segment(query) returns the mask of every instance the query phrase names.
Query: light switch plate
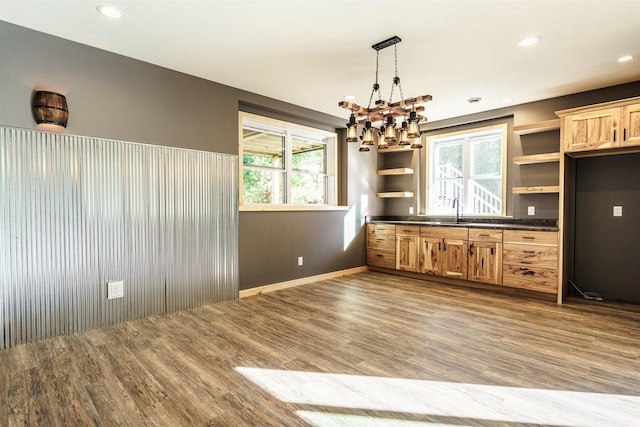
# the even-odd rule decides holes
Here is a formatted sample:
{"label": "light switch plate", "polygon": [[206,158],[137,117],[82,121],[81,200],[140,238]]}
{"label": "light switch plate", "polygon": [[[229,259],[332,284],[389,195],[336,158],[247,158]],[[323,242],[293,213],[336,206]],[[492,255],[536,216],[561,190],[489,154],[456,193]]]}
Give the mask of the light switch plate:
{"label": "light switch plate", "polygon": [[528,206],[528,215],[533,216],[531,215],[535,215],[535,206]]}
{"label": "light switch plate", "polygon": [[622,215],[622,206],[613,206],[613,216],[616,217],[621,217]]}
{"label": "light switch plate", "polygon": [[122,281],[111,281],[107,283],[107,298],[110,299],[122,298],[124,294],[123,292],[123,288],[124,282]]}
{"label": "light switch plate", "polygon": [[298,266],[302,266],[304,261],[303,262],[303,258],[304,257],[300,256],[298,258]]}
{"label": "light switch plate", "polygon": [[410,215],[414,214],[414,207],[409,207],[409,213]]}

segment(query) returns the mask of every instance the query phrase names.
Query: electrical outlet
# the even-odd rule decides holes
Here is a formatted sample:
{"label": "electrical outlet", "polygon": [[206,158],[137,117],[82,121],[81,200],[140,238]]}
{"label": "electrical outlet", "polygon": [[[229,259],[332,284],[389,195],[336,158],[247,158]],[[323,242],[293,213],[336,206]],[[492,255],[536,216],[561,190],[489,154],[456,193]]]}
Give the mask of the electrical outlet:
{"label": "electrical outlet", "polygon": [[621,217],[622,215],[622,206],[613,206],[613,216],[616,217]]}
{"label": "electrical outlet", "polygon": [[535,215],[535,206],[528,206],[528,215],[532,216]]}
{"label": "electrical outlet", "polygon": [[409,213],[410,215],[414,214],[414,207],[409,207]]}
{"label": "electrical outlet", "polygon": [[107,288],[107,298],[110,299],[122,298],[124,294],[123,289],[124,282],[122,281],[112,281],[107,283],[108,287]]}
{"label": "electrical outlet", "polygon": [[300,256],[298,258],[298,266],[302,266],[303,264],[303,258],[304,257]]}

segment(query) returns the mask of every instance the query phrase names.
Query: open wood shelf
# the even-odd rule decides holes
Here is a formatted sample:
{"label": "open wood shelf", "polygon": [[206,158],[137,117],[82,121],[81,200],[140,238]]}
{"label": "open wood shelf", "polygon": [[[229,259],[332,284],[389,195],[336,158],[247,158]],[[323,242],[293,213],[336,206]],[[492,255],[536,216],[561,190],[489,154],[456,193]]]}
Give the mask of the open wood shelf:
{"label": "open wood shelf", "polygon": [[407,175],[414,174],[414,169],[410,168],[395,168],[391,169],[382,169],[377,171],[378,176],[379,175]]}
{"label": "open wood shelf", "polygon": [[377,197],[382,198],[409,198],[414,196],[414,192],[405,192],[399,191],[397,192],[385,192],[377,193]]}
{"label": "open wood shelf", "polygon": [[513,127],[514,133],[520,135],[524,135],[555,130],[560,129],[560,119],[553,119],[551,120],[543,121],[522,125],[518,125]]}
{"label": "open wood shelf", "polygon": [[559,162],[560,158],[560,152],[554,152],[552,153],[547,153],[531,155],[514,156],[513,161],[514,164],[519,165],[533,164],[544,163]]}
{"label": "open wood shelf", "polygon": [[376,151],[381,154],[391,153],[404,152],[416,150],[408,146],[392,145],[385,149],[380,149]]}
{"label": "open wood shelf", "polygon": [[532,194],[553,193],[559,193],[560,187],[558,186],[530,186],[526,187],[513,187],[512,194]]}

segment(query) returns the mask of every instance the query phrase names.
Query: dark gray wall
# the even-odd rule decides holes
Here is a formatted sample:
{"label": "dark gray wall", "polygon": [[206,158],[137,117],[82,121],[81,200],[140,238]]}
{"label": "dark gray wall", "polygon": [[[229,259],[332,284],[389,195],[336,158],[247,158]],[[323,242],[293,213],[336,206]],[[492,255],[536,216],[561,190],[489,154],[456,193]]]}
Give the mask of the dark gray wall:
{"label": "dark gray wall", "polygon": [[[584,291],[598,292],[606,298],[640,302],[640,278],[638,272],[640,258],[638,246],[640,239],[640,153],[576,159],[575,226],[575,252],[574,271],[571,279]],[[623,205],[623,217],[612,217],[613,205]]]}
{"label": "dark gray wall", "polygon": [[[0,21],[0,125],[36,129],[30,110],[32,91],[37,88],[54,90],[66,95],[70,111],[66,133],[104,138],[233,154],[238,154],[238,110],[256,108],[269,115],[304,124],[314,124],[326,128],[344,127],[345,120],[149,64]],[[372,156],[358,157],[357,144],[347,147],[341,142],[339,199],[351,209],[347,211],[315,212],[240,213],[239,249],[241,289],[364,265],[364,235],[362,231],[362,215],[379,213],[378,201],[371,197],[372,185],[375,181],[375,163],[371,163]],[[345,229],[345,217],[355,214],[354,230]],[[307,238],[305,223],[317,228],[312,233],[323,241]],[[356,236],[348,250],[344,252],[345,233]],[[297,255],[305,255],[305,268],[297,268]],[[259,241],[254,238],[254,230],[269,230],[259,233]],[[339,256],[327,248],[340,249]],[[266,251],[270,262],[262,262]]]}

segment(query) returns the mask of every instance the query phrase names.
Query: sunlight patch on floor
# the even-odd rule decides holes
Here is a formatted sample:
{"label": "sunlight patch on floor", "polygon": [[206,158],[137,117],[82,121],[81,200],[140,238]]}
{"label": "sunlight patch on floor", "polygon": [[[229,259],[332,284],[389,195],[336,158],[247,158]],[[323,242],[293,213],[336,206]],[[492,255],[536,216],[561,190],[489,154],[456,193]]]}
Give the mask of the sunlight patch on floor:
{"label": "sunlight patch on floor", "polygon": [[381,411],[483,420],[565,426],[637,425],[640,418],[640,397],[634,396],[485,385],[408,379],[269,369],[246,367],[235,367],[238,372],[283,402],[294,404]]}
{"label": "sunlight patch on floor", "polygon": [[460,427],[452,424],[446,424],[434,423],[423,421],[416,421],[385,418],[380,418],[367,416],[346,414],[332,413],[309,411],[296,411],[297,415],[314,427],[436,427],[440,426],[447,427]]}

